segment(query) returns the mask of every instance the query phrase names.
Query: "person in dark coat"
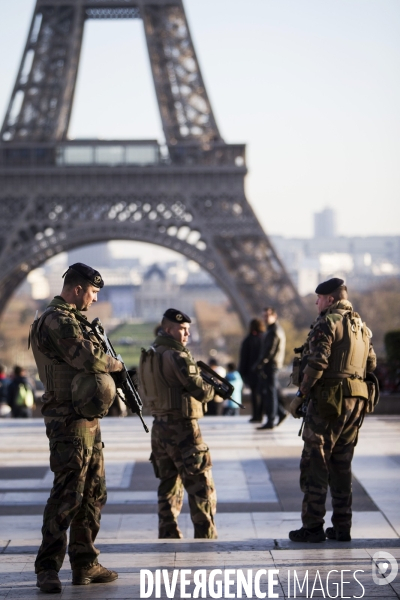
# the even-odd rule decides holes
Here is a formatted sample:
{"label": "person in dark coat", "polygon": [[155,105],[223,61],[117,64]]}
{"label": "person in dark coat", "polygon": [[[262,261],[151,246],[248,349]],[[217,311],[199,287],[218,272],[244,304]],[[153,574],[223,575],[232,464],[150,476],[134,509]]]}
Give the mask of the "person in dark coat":
{"label": "person in dark coat", "polygon": [[263,339],[263,343],[260,355],[256,364],[259,380],[259,392],[261,396],[262,408],[267,418],[267,422],[257,429],[273,429],[275,426],[275,419],[278,415],[278,426],[286,418],[287,413],[279,398],[278,391],[278,371],[282,368],[285,355],[286,338],[285,333],[278,321],[276,310],[272,307],[268,307],[264,309],[264,320],[267,327],[266,333]]}
{"label": "person in dark coat", "polygon": [[243,341],[240,350],[239,366],[238,370],[244,382],[251,390],[252,415],[250,422],[261,422],[261,401],[257,392],[258,388],[258,372],[253,368],[260,355],[263,341],[264,330],[264,324],[262,320],[258,319],[252,319],[249,328],[249,333]]}

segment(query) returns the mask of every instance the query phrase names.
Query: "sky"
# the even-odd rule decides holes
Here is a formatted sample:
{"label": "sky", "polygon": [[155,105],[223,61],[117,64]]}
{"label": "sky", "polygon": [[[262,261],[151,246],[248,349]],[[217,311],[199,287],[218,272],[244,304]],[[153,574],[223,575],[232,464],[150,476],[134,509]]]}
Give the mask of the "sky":
{"label": "sky", "polygon": [[[221,133],[227,143],[247,143],[247,162],[246,195],[267,233],[289,237],[310,237],[313,233],[313,214],[327,207],[337,210],[339,235],[400,235],[400,2],[395,0],[219,0],[183,0],[206,86]],[[140,20],[114,21],[87,21],[69,136],[74,137],[164,139]],[[35,0],[0,0],[0,120],[4,118],[26,40]]]}

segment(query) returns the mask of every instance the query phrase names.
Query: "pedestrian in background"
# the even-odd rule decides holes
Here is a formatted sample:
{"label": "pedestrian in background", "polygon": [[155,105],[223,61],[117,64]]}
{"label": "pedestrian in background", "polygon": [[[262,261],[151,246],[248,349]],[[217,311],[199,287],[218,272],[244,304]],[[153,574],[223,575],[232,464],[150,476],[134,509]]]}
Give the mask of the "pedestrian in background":
{"label": "pedestrian in background", "polygon": [[232,363],[228,363],[227,368],[226,379],[234,386],[234,390],[231,396],[232,400],[231,399],[227,399],[223,401],[223,415],[235,416],[239,414],[239,407],[236,403],[242,403],[242,397],[243,381],[240,374],[237,369],[235,363],[231,362]]}
{"label": "pedestrian in background", "polygon": [[286,418],[287,412],[279,400],[278,391],[278,374],[283,365],[285,354],[286,338],[285,333],[278,321],[277,311],[271,307],[264,308],[264,319],[267,329],[263,339],[262,349],[256,365],[256,369],[259,374],[259,392],[261,396],[262,408],[267,417],[266,423],[257,429],[273,429],[275,426],[275,420],[278,415],[278,425]]}
{"label": "pedestrian in background", "polygon": [[6,375],[5,371],[5,367],[2,365],[0,365],[0,403],[7,403],[7,389],[9,382],[9,380]]}
{"label": "pedestrian in background", "polygon": [[251,394],[252,416],[249,422],[261,422],[262,409],[260,397],[258,393],[258,371],[253,368],[260,356],[265,328],[262,319],[251,319],[249,327],[249,333],[243,341],[241,345],[239,359],[239,365],[238,369],[242,379],[246,386],[250,388]]}
{"label": "pedestrian in background", "polygon": [[10,416],[11,412],[8,402],[7,387],[8,389],[9,380],[6,375],[4,366],[0,364],[0,417],[6,417]]}
{"label": "pedestrian in background", "polygon": [[33,387],[26,374],[25,370],[19,366],[15,366],[13,370],[13,376],[7,388],[7,395],[8,403],[12,411],[12,416],[15,418],[31,418],[34,404],[34,394]]}

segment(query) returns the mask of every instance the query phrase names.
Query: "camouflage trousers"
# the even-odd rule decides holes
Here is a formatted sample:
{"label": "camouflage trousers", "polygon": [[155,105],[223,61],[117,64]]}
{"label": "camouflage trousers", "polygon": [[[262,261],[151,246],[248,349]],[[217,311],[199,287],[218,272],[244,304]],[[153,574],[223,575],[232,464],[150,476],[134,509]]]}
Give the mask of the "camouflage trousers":
{"label": "camouflage trousers", "polygon": [[217,531],[214,522],[214,516],[216,512],[216,493],[211,471],[211,458],[208,448],[202,439],[200,429],[196,419],[185,419],[169,415],[164,417],[156,417],[153,424],[151,436],[152,450],[151,459],[156,476],[160,479],[158,497],[159,538],[177,538],[182,537],[177,520],[182,508],[184,488],[188,494],[190,513],[194,528],[194,538],[217,539]]}
{"label": "camouflage trousers", "polygon": [[329,421],[318,414],[317,408],[313,401],[309,403],[303,435],[304,445],[300,465],[300,486],[304,496],[302,506],[302,520],[304,528],[315,528],[324,524],[326,498],[329,485],[331,491],[333,512],[332,523],[335,528],[346,531],[350,531],[352,520],[352,481],[351,464],[357,439],[359,426],[361,422],[364,405],[364,400],[352,397],[343,399],[343,407],[342,414],[334,420]]}
{"label": "camouflage trousers", "polygon": [[[58,572],[63,564],[67,547],[67,531],[70,527],[68,552],[72,568],[85,566],[96,562],[99,551],[93,546],[100,527],[101,510],[106,502],[107,495],[106,490],[103,451],[103,444],[100,440],[100,430],[97,426],[97,431],[91,432],[89,428],[68,431],[68,435],[60,436],[50,439],[50,467],[54,474],[53,486],[44,511],[42,534],[42,542],[35,563],[35,571],[53,569]],[[86,420],[81,419],[80,424]]]}

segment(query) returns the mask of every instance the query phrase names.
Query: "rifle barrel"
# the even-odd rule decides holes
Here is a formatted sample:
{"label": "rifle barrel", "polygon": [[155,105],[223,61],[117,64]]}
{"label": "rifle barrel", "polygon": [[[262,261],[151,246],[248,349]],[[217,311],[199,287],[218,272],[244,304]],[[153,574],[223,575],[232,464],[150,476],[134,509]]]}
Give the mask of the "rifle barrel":
{"label": "rifle barrel", "polygon": [[149,429],[143,419],[142,414],[143,403],[139,395],[127,369],[121,356],[116,354],[116,352],[111,342],[106,334],[102,325],[99,319],[95,318],[92,322],[92,328],[96,336],[103,345],[107,354],[120,361],[123,365],[123,369],[126,374],[126,382],[121,386],[126,389],[121,389],[122,395],[118,394],[123,401],[134,413],[138,415],[146,432],[149,433]]}

